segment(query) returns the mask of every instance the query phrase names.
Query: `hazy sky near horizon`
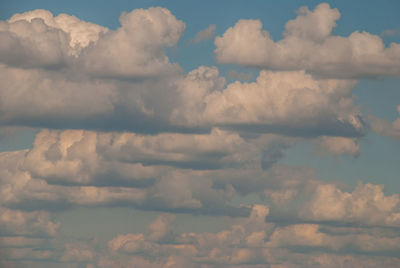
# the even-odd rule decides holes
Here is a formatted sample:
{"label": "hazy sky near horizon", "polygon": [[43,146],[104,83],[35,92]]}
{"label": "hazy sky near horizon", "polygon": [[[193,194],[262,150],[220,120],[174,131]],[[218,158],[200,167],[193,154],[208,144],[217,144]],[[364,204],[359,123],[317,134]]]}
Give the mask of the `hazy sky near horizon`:
{"label": "hazy sky near horizon", "polygon": [[0,267],[200,267],[400,267],[400,25],[398,1],[174,1],[79,1],[20,0],[0,2],[0,179]]}

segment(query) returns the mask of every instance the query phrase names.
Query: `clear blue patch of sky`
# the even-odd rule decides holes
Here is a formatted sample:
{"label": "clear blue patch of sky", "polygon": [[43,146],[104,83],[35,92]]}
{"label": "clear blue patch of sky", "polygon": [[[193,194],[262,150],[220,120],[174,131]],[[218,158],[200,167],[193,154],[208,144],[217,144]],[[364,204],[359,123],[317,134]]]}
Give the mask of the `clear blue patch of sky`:
{"label": "clear blue patch of sky", "polygon": [[302,142],[291,148],[286,153],[286,157],[279,163],[293,166],[305,166],[316,170],[317,178],[326,181],[339,181],[351,186],[350,190],[360,181],[364,183],[385,184],[386,193],[391,194],[400,193],[400,169],[399,162],[400,142],[371,133],[362,139],[360,144],[361,152],[359,156],[355,158],[351,156],[341,156],[337,157],[319,155],[313,148],[310,142]]}
{"label": "clear blue patch of sky", "polygon": [[9,151],[21,150],[26,149],[30,149],[33,147],[33,143],[35,138],[35,136],[39,131],[40,130],[36,129],[25,128],[25,129],[13,131],[13,132],[5,134],[3,137],[0,137],[0,152]]}

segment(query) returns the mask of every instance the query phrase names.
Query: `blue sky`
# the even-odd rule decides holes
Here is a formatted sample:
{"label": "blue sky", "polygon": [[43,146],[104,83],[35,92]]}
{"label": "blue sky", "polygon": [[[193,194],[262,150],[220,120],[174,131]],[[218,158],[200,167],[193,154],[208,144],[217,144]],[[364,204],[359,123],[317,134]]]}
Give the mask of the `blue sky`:
{"label": "blue sky", "polygon": [[398,267],[400,263],[400,166],[400,26],[398,1],[167,1],[38,1],[1,1],[0,7],[0,78],[3,82],[0,89],[0,266],[9,267],[320,267]]}

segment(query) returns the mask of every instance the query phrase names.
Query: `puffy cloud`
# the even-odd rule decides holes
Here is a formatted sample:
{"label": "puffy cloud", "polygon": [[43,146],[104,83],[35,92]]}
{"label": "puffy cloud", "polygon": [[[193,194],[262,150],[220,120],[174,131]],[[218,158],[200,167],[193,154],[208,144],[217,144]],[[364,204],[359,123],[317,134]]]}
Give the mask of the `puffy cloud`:
{"label": "puffy cloud", "polygon": [[80,20],[74,16],[63,14],[54,17],[48,10],[35,10],[19,14],[14,15],[7,21],[1,21],[0,26],[0,38],[1,42],[0,51],[0,61],[12,66],[28,68],[36,67],[51,68],[61,67],[72,63],[73,58],[78,55],[81,49],[98,40],[100,34],[107,32],[106,28]]}
{"label": "puffy cloud", "polygon": [[319,185],[316,189],[310,200],[306,203],[300,212],[300,216],[307,220],[342,222],[353,223],[366,225],[389,226],[399,226],[400,222],[400,199],[398,194],[394,194],[389,196],[385,196],[383,190],[383,185],[363,184],[359,183],[352,193],[342,191],[336,186],[331,184]]}
{"label": "puffy cloud", "polygon": [[[170,210],[191,212],[241,214],[246,213],[247,209],[237,209],[227,203],[236,191],[229,184],[214,188],[213,170],[216,166],[210,164],[209,156],[220,163],[217,167],[227,164],[241,165],[253,161],[253,157],[259,153],[258,147],[263,147],[256,144],[250,145],[238,135],[216,129],[210,134],[160,134],[156,136],[146,136],[129,133],[99,133],[79,130],[53,131],[43,130],[37,136],[32,150],[0,153],[3,168],[0,173],[1,191],[1,202],[10,206],[27,209],[44,208],[51,209],[78,206],[94,206],[127,205],[145,209]],[[185,169],[174,169],[177,165]],[[248,150],[247,156],[244,151]]]}
{"label": "puffy cloud", "polygon": [[185,120],[187,124],[192,125],[203,124],[241,127],[253,131],[272,131],[295,135],[318,135],[335,132],[341,135],[358,135],[363,132],[363,121],[358,110],[353,104],[351,89],[354,85],[354,81],[344,80],[317,80],[303,71],[291,72],[279,72],[261,71],[257,81],[252,83],[246,83],[234,82],[221,91],[224,81],[219,78],[217,69],[201,67],[188,74],[179,90],[182,100],[182,106],[175,109],[172,113],[172,120],[177,123]]}
{"label": "puffy cloud", "polygon": [[0,38],[1,42],[0,51],[0,62],[13,66],[28,68],[36,67],[55,68],[65,66],[71,53],[69,50],[69,38],[68,34],[59,29],[51,28],[41,19],[37,18],[29,22],[23,20],[8,24],[8,23],[1,21],[0,24]]}
{"label": "puffy cloud", "polygon": [[101,76],[112,77],[139,78],[180,71],[178,65],[170,64],[164,50],[164,46],[174,46],[185,29],[185,23],[176,19],[167,9],[154,7],[147,10],[141,9],[134,10],[129,13],[123,13],[120,18],[121,27],[113,32],[101,26],[80,20],[74,16],[62,14],[55,17],[47,10],[36,10],[14,15],[10,20],[1,22],[0,31],[1,44],[0,48],[0,61],[9,65],[29,68],[37,67],[53,68],[68,65],[75,66],[82,66],[88,73]]}
{"label": "puffy cloud", "polygon": [[40,9],[36,10],[14,14],[8,21],[9,24],[14,23],[18,21],[24,21],[31,22],[36,19],[40,19],[48,26],[57,29],[61,30],[69,35],[70,40],[69,45],[71,48],[76,49],[87,47],[90,43],[98,41],[100,35],[108,31],[108,29],[104,27],[91,23],[83,21],[74,16],[72,16],[65,14],[60,14],[55,16],[50,12],[46,10]]}
{"label": "puffy cloud", "polygon": [[164,50],[164,46],[174,46],[179,39],[185,28],[185,24],[181,21],[177,20],[167,9],[151,7],[147,10],[137,9],[129,13],[123,13],[120,18],[121,27],[115,31],[110,31],[102,36],[95,44],[82,52],[82,63],[88,72],[96,75],[112,77],[139,78],[158,75],[165,73],[176,72],[180,70],[178,65],[170,64]]}
{"label": "puffy cloud", "polygon": [[[340,263],[347,263],[352,267],[362,267],[367,262],[362,256],[369,256],[371,263],[376,264],[382,262],[388,264],[388,267],[395,267],[399,262],[396,253],[400,247],[399,233],[395,231],[389,232],[379,228],[373,231],[369,228],[332,227],[315,224],[291,224],[283,226],[277,226],[268,222],[269,212],[268,206],[254,205],[250,216],[246,218],[238,218],[233,221],[230,227],[215,233],[176,233],[170,237],[169,243],[162,241],[151,239],[149,234],[141,233],[123,234],[115,237],[107,243],[111,254],[108,260],[121,260],[126,266],[142,257],[148,261],[147,266],[152,267],[159,267],[160,263],[184,263],[188,266],[205,265],[231,267],[238,265],[242,267],[254,267],[269,264],[273,267],[312,267],[334,267]],[[173,222],[164,223],[168,214],[159,216],[150,226],[160,226],[161,231],[173,228]],[[129,255],[133,258],[123,258]]]}
{"label": "puffy cloud", "polygon": [[116,96],[115,86],[107,82],[101,83],[94,83],[88,79],[80,80],[74,80],[62,75],[56,75],[41,71],[10,68],[0,65],[0,76],[3,81],[1,88],[1,123],[13,125],[29,125],[33,126],[45,124],[56,126],[57,122],[68,125],[68,121],[72,120],[79,121],[83,118],[103,116],[110,114],[114,108]]}
{"label": "puffy cloud", "polygon": [[202,30],[196,34],[196,35],[193,40],[194,43],[198,43],[204,40],[208,40],[212,38],[214,36],[215,28],[216,30],[216,25],[214,24],[210,24],[206,29]]}
{"label": "puffy cloud", "polygon": [[0,121],[2,125],[45,126],[54,128],[127,129],[145,132],[154,132],[168,129],[167,116],[174,105],[172,100],[176,99],[175,81],[181,79],[181,71],[179,65],[170,63],[163,47],[176,44],[185,27],[184,23],[176,19],[168,10],[161,8],[151,8],[147,10],[137,10],[122,14],[120,19],[122,26],[113,32],[100,26],[82,21],[75,17],[62,14],[55,17],[48,11],[40,10],[15,15],[8,21],[1,21],[0,35],[3,40],[0,47],[0,77],[4,82],[1,87],[1,116]]}
{"label": "puffy cloud", "polygon": [[[274,132],[295,136],[314,136],[323,135],[346,136],[358,136],[363,134],[364,124],[358,108],[354,107],[351,90],[356,82],[347,80],[318,80],[303,72],[277,72],[261,71],[255,83],[231,83],[225,89],[225,80],[215,67],[200,67],[184,76],[179,74],[169,77],[160,76],[156,79],[145,79],[145,74],[137,74],[144,79],[128,80],[94,78],[84,72],[72,69],[65,72],[11,68],[0,64],[1,73],[0,78],[7,82],[1,85],[1,112],[0,123],[4,125],[13,125],[58,128],[77,128],[109,130],[126,130],[145,133],[170,132],[204,132],[216,126],[250,132]],[[158,9],[150,12],[162,12],[166,20],[179,23],[169,15]],[[85,52],[101,42],[101,37],[97,42],[84,48]],[[168,34],[162,30],[154,35],[178,35],[172,33]],[[174,37],[166,37],[165,42],[173,42]],[[108,67],[112,67],[112,61],[107,59]],[[135,18],[142,13],[147,14],[143,9],[139,15],[131,15]],[[122,29],[107,34],[118,34]],[[123,68],[131,71],[135,68]],[[42,96],[47,96],[45,103]],[[95,57],[98,61],[102,57]]]}
{"label": "puffy cloud", "polygon": [[10,235],[10,234],[14,235],[33,236],[54,236],[60,224],[52,221],[48,212],[42,211],[24,212],[24,211],[8,209],[4,207],[0,207],[0,229],[1,234]]}
{"label": "puffy cloud", "polygon": [[[251,160],[253,156],[259,154],[261,148],[267,148],[274,145],[267,145],[280,140],[269,137],[270,141],[264,139],[263,145],[254,144],[241,138],[238,134],[214,128],[209,134],[173,134],[165,133],[152,136],[148,135],[140,135],[132,133],[103,133],[78,130],[56,131],[42,130],[36,137],[33,149],[28,152],[23,167],[36,177],[43,178],[52,183],[106,185],[108,176],[114,176],[113,181],[108,182],[111,185],[122,184],[138,186],[142,183],[145,187],[147,179],[148,186],[156,178],[160,177],[170,170],[169,166],[196,169],[213,169],[225,166],[239,166]],[[286,143],[283,138],[282,143]]]}
{"label": "puffy cloud", "polygon": [[[171,261],[170,257],[177,259],[183,259],[192,263],[233,264],[241,264],[252,263],[259,260],[264,257],[260,249],[262,246],[265,233],[271,226],[264,221],[269,212],[268,207],[260,205],[254,205],[251,213],[249,217],[237,219],[232,225],[230,229],[213,234],[214,233],[184,233],[173,237],[173,243],[166,244],[153,242],[151,235],[147,236],[143,234],[132,234],[120,235],[112,239],[108,244],[111,251],[117,253],[150,256],[163,256]],[[157,224],[166,216],[161,214],[150,226]],[[259,252],[255,253],[250,249],[242,248],[248,246],[253,247]]]}
{"label": "puffy cloud", "polygon": [[262,29],[262,23],[258,20],[240,20],[232,27],[227,30],[222,36],[215,39],[215,53],[219,62],[224,63],[232,63],[261,68],[280,70],[296,70],[303,69],[318,75],[330,77],[357,78],[356,77],[396,76],[400,75],[400,65],[398,64],[400,55],[400,45],[392,42],[389,47],[385,47],[380,37],[366,32],[354,32],[348,37],[344,37],[332,35],[332,31],[340,15],[339,11],[325,3],[321,3],[311,12],[307,7],[303,7],[298,10],[298,16],[293,20],[288,21],[285,27],[284,38],[276,42],[271,38],[268,32]]}

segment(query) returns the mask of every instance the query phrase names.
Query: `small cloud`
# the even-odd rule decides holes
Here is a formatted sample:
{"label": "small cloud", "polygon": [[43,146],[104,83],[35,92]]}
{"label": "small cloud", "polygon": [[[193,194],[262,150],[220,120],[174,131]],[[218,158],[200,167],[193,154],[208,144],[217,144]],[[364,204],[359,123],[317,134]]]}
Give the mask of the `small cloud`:
{"label": "small cloud", "polygon": [[228,73],[228,74],[230,78],[238,80],[243,80],[248,81],[252,79],[253,75],[250,73],[241,73],[234,70],[233,70]]}
{"label": "small cloud", "polygon": [[380,35],[383,36],[400,36],[400,29],[390,29],[382,31]]}
{"label": "small cloud", "polygon": [[194,43],[198,43],[204,40],[208,40],[212,38],[214,36],[215,28],[216,30],[216,25],[214,24],[212,24],[205,29],[198,32],[192,41]]}

